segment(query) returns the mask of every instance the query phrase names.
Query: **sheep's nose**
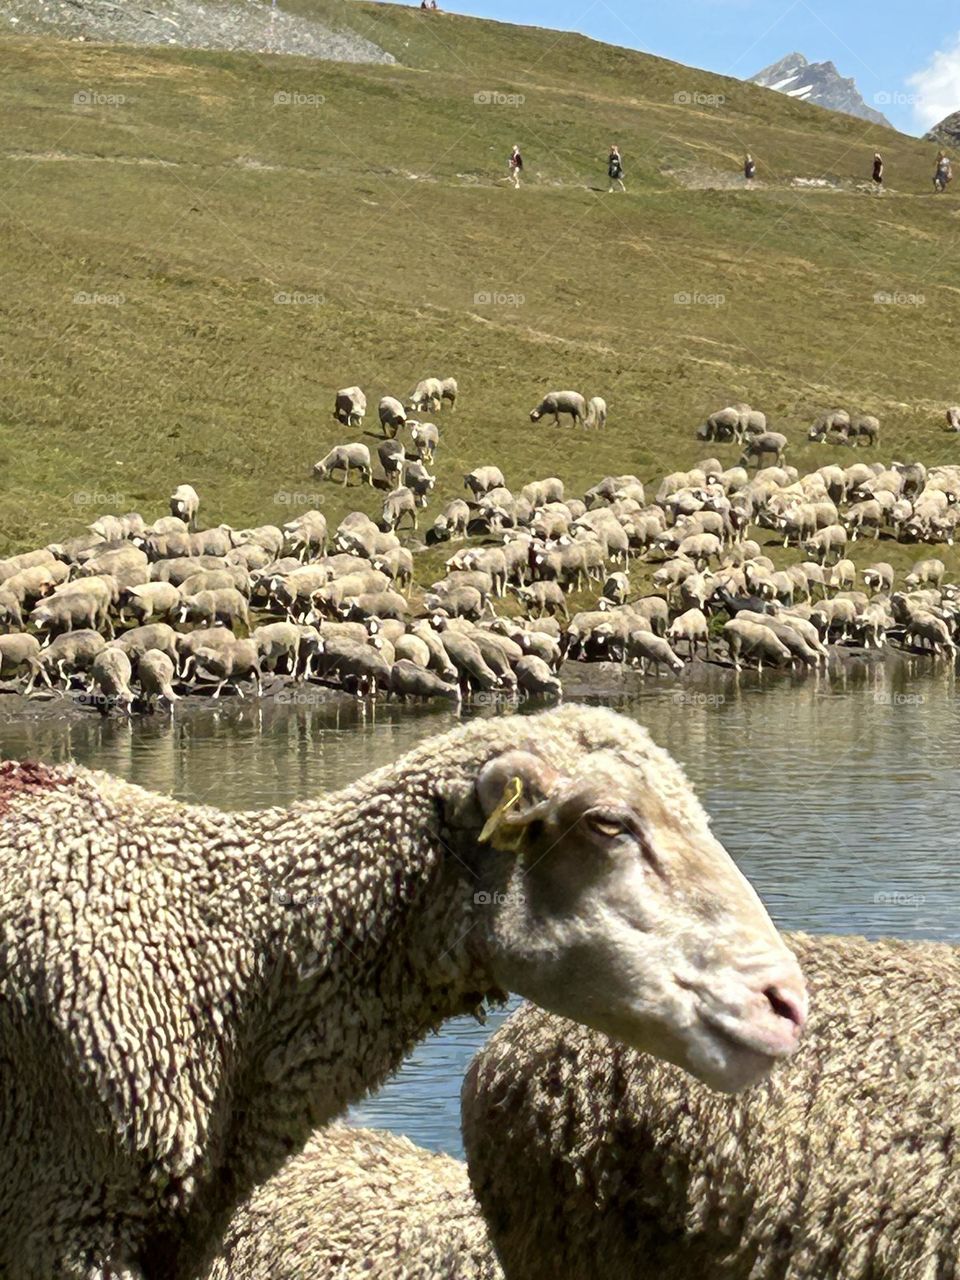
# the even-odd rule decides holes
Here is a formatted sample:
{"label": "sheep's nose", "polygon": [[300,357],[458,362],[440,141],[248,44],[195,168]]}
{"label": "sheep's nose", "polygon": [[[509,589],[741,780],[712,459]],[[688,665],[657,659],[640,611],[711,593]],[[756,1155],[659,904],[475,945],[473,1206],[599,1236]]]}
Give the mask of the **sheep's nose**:
{"label": "sheep's nose", "polygon": [[763,988],[762,993],[776,1017],[793,1025],[797,1037],[802,1032],[807,1022],[808,1006],[806,991],[803,985],[794,981],[769,983]]}

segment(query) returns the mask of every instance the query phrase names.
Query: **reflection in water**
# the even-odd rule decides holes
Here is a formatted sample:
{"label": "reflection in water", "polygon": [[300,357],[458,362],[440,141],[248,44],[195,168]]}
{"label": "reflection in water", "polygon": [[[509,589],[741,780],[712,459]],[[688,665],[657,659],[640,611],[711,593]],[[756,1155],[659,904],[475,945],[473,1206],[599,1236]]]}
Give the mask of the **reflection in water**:
{"label": "reflection in water", "polygon": [[[721,672],[698,687],[651,681],[621,710],[639,720],[682,762],[714,821],[715,830],[757,886],[778,923],[786,928],[960,941],[960,872],[954,868],[960,801],[954,779],[960,744],[954,673],[950,665],[911,658],[890,671],[861,663],[836,676],[773,677]],[[239,808],[285,805],[343,785],[400,755],[425,736],[443,731],[459,720],[451,709],[257,704],[230,700],[218,709],[204,707],[170,720],[162,716],[128,721],[92,715],[79,723],[56,720],[2,725],[1,755],[57,762],[72,758],[185,800]],[[456,1020],[418,1048],[399,1075],[354,1113],[364,1123],[403,1131],[424,1145],[459,1153],[459,1086],[469,1058],[503,1014],[495,1014],[484,1029],[469,1019]]]}

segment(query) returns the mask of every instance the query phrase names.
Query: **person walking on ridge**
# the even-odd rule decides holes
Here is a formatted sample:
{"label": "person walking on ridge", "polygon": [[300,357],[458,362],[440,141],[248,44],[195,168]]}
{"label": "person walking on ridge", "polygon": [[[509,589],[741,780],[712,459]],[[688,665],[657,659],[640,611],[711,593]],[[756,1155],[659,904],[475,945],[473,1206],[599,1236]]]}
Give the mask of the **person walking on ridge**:
{"label": "person walking on ridge", "polygon": [[875,152],[873,162],[872,179],[878,192],[882,192],[883,187],[884,163],[880,152]]}
{"label": "person walking on ridge", "polygon": [[608,193],[613,193],[616,184],[624,194],[626,189],[623,179],[624,171],[622,158],[618,147],[615,143],[610,149],[608,160],[608,175],[610,184]]}
{"label": "person walking on ridge", "polygon": [[743,171],[745,180],[749,182],[754,179],[756,172],[756,164],[751,154],[747,153],[744,158]]}
{"label": "person walking on ridge", "polygon": [[514,144],[509,160],[509,171],[515,188],[519,188],[520,184],[520,178],[523,168],[523,160],[518,146]]}

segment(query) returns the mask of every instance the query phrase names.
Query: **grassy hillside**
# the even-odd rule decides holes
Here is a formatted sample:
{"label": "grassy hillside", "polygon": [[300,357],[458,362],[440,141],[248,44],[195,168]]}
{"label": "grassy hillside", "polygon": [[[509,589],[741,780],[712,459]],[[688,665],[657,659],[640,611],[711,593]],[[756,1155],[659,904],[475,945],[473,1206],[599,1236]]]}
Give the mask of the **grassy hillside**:
{"label": "grassy hillside", "polygon": [[[462,471],[481,462],[500,462],[512,484],[556,472],[577,492],[608,471],[635,471],[647,480],[703,456],[692,431],[709,409],[747,398],[791,437],[793,463],[814,466],[837,456],[803,441],[811,416],[835,402],[879,414],[885,427],[879,456],[943,461],[960,456],[958,438],[942,432],[942,406],[960,399],[951,361],[960,314],[957,200],[930,195],[931,145],[750,86],[570,35],[343,0],[290,0],[301,12],[350,23],[405,65],[362,67],[277,58],[5,39],[0,45],[0,95],[5,123],[0,199],[3,341],[0,369],[0,551],[38,544],[83,528],[95,506],[156,512],[176,482],[196,485],[209,521],[278,522],[319,495],[332,522],[355,504],[373,512],[380,497],[312,483],[310,465],[346,433],[329,415],[336,387],[362,384],[372,406],[384,391],[402,395],[425,373],[459,377],[463,408],[442,420],[439,497],[459,491]],[[601,436],[531,425],[526,415],[544,389],[561,384],[608,398],[611,424]],[[606,194],[605,148],[616,139],[626,156],[628,195]],[[883,146],[890,189],[881,199],[861,189],[875,145]],[[505,158],[513,141],[525,151],[528,181],[518,193],[504,186]],[[757,156],[762,182],[747,192],[736,179],[744,149]],[[795,176],[830,180],[828,189],[793,187]]]}

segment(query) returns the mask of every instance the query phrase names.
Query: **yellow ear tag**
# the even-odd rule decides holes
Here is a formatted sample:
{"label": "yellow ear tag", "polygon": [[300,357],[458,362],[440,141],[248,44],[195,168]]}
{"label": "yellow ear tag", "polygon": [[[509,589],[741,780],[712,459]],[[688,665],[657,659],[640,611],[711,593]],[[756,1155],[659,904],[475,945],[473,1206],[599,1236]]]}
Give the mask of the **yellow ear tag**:
{"label": "yellow ear tag", "polygon": [[[515,776],[506,785],[499,804],[487,820],[479,836],[479,843],[487,843],[492,841],[504,817],[521,799],[523,792],[523,785],[519,776]],[[505,848],[515,848],[523,833],[519,834],[503,844]]]}

